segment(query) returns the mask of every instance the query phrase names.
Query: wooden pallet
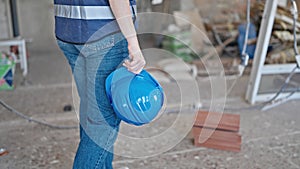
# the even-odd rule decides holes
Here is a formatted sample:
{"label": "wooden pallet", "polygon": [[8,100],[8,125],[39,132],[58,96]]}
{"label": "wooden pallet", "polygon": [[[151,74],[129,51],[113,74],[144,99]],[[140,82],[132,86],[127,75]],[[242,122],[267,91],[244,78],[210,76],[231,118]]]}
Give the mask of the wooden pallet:
{"label": "wooden pallet", "polygon": [[241,136],[238,132],[240,127],[240,116],[238,115],[223,113],[224,114],[219,113],[215,113],[204,111],[199,111],[196,118],[192,131],[194,138],[194,145],[197,146],[217,149],[238,152],[241,150],[241,144],[242,140]]}

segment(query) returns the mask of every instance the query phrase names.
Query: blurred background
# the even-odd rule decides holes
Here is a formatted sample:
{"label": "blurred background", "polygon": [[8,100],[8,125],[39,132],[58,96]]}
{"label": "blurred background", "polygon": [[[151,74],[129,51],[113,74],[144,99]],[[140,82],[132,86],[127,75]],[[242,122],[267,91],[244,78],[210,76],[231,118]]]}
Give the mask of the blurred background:
{"label": "blurred background", "polygon": [[[159,150],[164,145],[169,144],[171,148],[152,157],[132,158],[122,156],[122,151],[128,150],[120,148],[114,160],[114,167],[122,169],[133,168],[206,168],[210,169],[219,168],[256,168],[300,168],[300,117],[299,113],[300,83],[299,67],[300,61],[298,49],[300,22],[297,11],[300,7],[300,1],[279,0],[137,0],[138,20],[138,35],[147,63],[146,69],[160,82],[166,93],[167,102],[160,118],[144,128],[136,128],[122,123],[121,132],[139,138],[161,133],[171,127],[179,117],[177,136],[182,136],[182,139],[173,141],[168,137],[165,143],[154,142],[152,146]],[[0,169],[23,168],[65,169],[71,167],[79,139],[78,129],[58,129],[57,126],[78,126],[76,111],[78,99],[73,95],[72,74],[66,59],[57,46],[54,31],[54,6],[52,0],[0,0],[0,165]],[[212,131],[205,142],[199,142],[200,134]],[[159,15],[147,15],[151,12],[160,13]],[[155,33],[142,33],[151,29]],[[143,145],[134,145],[138,148]],[[187,120],[192,115],[192,120]]]}

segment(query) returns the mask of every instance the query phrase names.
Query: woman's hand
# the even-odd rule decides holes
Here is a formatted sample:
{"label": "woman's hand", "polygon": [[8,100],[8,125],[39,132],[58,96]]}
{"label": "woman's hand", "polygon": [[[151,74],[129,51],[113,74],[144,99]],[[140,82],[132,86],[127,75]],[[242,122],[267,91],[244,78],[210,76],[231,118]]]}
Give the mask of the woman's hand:
{"label": "woman's hand", "polygon": [[128,45],[129,54],[130,56],[130,60],[126,60],[123,64],[128,70],[136,74],[139,74],[145,66],[146,62],[141,51],[138,41],[136,36],[128,38],[127,37]]}

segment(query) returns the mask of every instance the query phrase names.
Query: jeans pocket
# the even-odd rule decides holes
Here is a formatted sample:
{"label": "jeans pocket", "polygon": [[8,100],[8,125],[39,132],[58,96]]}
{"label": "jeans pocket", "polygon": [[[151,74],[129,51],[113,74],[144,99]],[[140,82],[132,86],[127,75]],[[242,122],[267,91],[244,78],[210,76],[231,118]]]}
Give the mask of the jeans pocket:
{"label": "jeans pocket", "polygon": [[83,47],[84,52],[88,53],[93,52],[103,52],[105,50],[109,50],[111,48],[115,45],[114,36],[110,35],[111,36],[107,36],[96,42],[84,44]]}

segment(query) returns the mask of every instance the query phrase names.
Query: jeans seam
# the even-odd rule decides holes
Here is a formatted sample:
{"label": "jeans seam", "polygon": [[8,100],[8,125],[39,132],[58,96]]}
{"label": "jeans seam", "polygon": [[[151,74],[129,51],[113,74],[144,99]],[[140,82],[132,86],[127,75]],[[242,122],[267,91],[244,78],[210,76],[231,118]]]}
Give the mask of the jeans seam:
{"label": "jeans seam", "polygon": [[[114,134],[114,131],[111,131],[108,139],[107,140],[106,144],[105,145],[104,151],[105,150],[104,152],[103,150],[101,154],[100,155],[100,156],[97,161],[95,167],[95,169],[97,169],[98,166],[105,152],[106,151],[107,151],[110,152],[107,150],[106,149],[108,144],[109,144],[109,143],[111,139]],[[115,124],[116,126],[117,121],[116,119]],[[109,127],[111,127],[110,124]],[[105,165],[105,163],[102,164]],[[114,128],[113,130],[115,130]],[[112,151],[111,153],[113,153]]]}

